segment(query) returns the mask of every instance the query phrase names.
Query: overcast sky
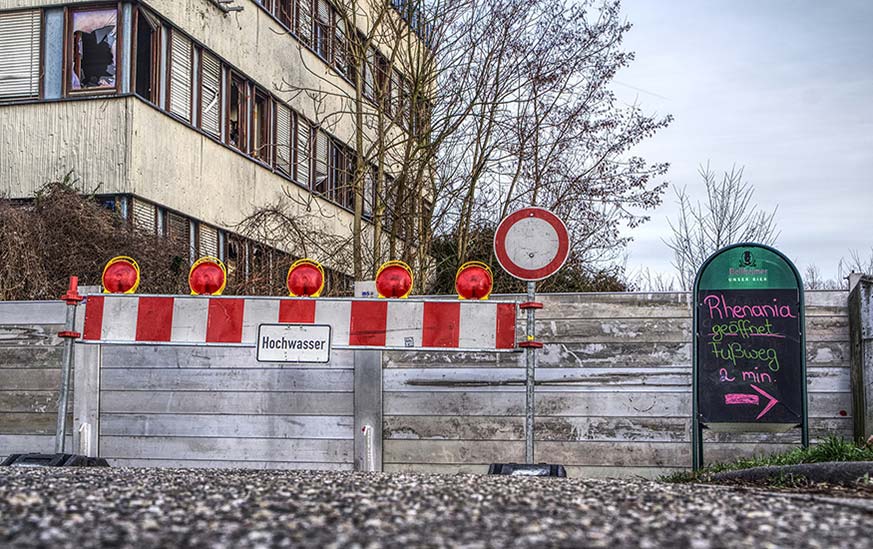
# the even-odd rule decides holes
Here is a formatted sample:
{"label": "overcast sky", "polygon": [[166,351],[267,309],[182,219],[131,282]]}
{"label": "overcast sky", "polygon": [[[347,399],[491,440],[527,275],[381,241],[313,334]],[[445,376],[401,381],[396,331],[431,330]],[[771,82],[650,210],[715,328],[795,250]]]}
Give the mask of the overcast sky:
{"label": "overcast sky", "polygon": [[[873,0],[805,1],[773,0],[667,1],[623,0],[624,16],[635,26],[626,36],[626,47],[637,54],[633,65],[617,75],[614,88],[624,102],[638,101],[646,112],[675,115],[672,125],[633,151],[651,161],[667,161],[672,165],[667,178],[673,185],[686,186],[692,196],[702,198],[698,166],[708,161],[719,173],[735,164],[745,167],[745,178],[755,186],[757,203],[768,210],[778,205],[777,222],[782,234],[775,245],[793,259],[801,270],[810,263],[818,265],[824,276],[835,277],[837,261],[855,248],[869,257],[873,236],[873,146]],[[670,252],[661,240],[670,234],[666,219],[676,215],[675,195],[671,190],[665,197],[665,204],[651,214],[653,221],[630,233],[636,240],[630,245],[628,267],[632,271],[644,266],[660,272],[672,273]]]}

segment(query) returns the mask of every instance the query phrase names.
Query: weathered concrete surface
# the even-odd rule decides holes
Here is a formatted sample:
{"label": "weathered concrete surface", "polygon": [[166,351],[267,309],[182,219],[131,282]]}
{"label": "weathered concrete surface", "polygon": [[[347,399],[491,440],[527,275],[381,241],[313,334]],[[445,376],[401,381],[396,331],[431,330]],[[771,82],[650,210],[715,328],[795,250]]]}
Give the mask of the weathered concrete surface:
{"label": "weathered concrete surface", "polygon": [[858,482],[869,482],[873,475],[873,462],[831,462],[791,465],[787,466],[773,466],[757,467],[736,471],[727,471],[713,475],[713,481],[731,481],[758,482],[789,477],[796,479],[805,479],[811,482],[837,484],[850,484]]}
{"label": "weathered concrete surface", "polygon": [[775,494],[740,488],[667,484],[638,480],[541,479],[460,475],[452,476],[283,471],[119,469],[30,469],[0,468],[0,545],[18,547],[275,547],[296,546],[319,547],[421,547],[452,546],[476,547],[539,546],[586,547],[873,547],[868,531],[873,514],[869,508],[805,496]]}

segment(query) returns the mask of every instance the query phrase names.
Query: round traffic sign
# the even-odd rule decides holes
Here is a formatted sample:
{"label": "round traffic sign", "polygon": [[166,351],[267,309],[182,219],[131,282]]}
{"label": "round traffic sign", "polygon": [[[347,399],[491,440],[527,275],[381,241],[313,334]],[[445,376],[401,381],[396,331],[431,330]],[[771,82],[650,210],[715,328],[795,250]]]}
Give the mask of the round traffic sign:
{"label": "round traffic sign", "polygon": [[545,279],[558,271],[568,258],[569,252],[569,236],[565,225],[561,219],[548,210],[536,207],[528,207],[514,212],[502,220],[497,229],[494,240],[494,247],[496,258],[503,269],[516,278],[527,281],[535,281]]}

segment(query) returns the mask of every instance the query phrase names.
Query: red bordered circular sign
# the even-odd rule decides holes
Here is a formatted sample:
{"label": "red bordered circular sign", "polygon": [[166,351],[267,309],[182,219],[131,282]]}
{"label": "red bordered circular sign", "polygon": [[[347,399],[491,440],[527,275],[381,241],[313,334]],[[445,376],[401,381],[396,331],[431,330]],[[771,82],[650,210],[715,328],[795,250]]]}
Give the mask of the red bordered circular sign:
{"label": "red bordered circular sign", "polygon": [[548,210],[536,207],[528,207],[514,212],[502,220],[497,229],[494,239],[494,250],[498,262],[504,270],[514,277],[526,281],[536,281],[544,279],[552,275],[562,267],[569,255],[569,236],[565,225],[561,219]]}

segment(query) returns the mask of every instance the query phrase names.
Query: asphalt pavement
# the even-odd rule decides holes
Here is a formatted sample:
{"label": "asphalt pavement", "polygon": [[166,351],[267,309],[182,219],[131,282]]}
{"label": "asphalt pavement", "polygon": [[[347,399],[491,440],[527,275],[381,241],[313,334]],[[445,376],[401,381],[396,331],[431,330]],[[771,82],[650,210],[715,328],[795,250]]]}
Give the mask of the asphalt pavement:
{"label": "asphalt pavement", "polygon": [[26,469],[0,467],[0,547],[208,547],[212,548],[283,547],[693,547],[873,547],[873,507],[870,500],[833,500],[811,495],[767,492],[743,487],[668,484],[642,480],[553,479],[462,475],[429,475],[296,471],[56,468]]}

